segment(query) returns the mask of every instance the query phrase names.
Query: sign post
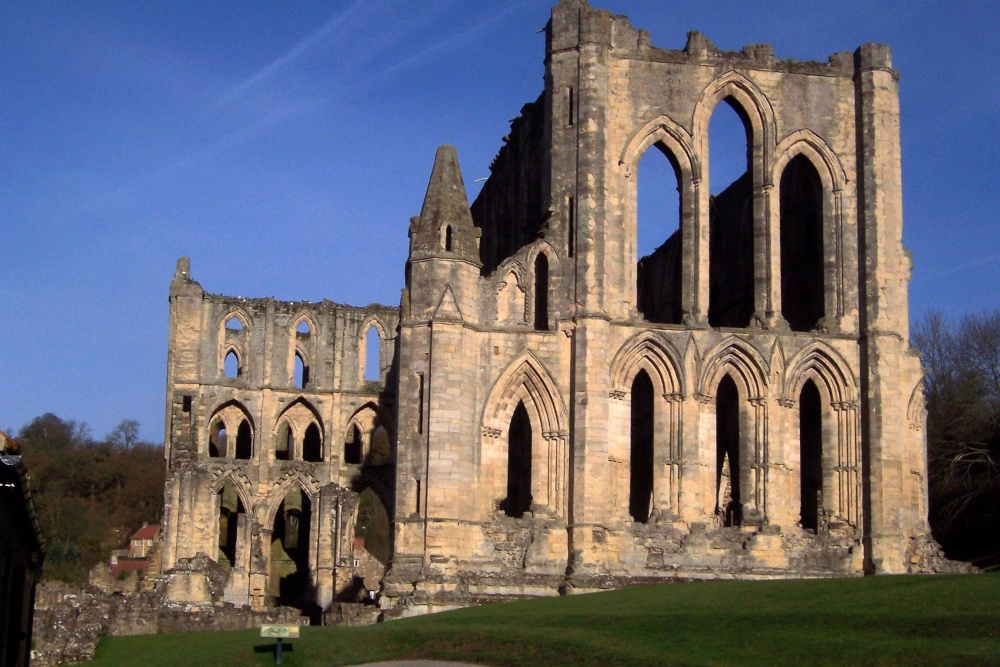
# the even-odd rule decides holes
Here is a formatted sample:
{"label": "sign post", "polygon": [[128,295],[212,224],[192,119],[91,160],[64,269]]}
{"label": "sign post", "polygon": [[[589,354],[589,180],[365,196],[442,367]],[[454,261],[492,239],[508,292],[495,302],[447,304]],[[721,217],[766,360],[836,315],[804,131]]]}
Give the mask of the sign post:
{"label": "sign post", "polygon": [[[277,642],[275,649],[275,665],[281,665],[282,661],[283,639],[295,639],[299,638],[299,626],[277,625],[263,625],[260,629],[260,638],[274,638]],[[288,645],[288,650],[292,650],[292,646]]]}

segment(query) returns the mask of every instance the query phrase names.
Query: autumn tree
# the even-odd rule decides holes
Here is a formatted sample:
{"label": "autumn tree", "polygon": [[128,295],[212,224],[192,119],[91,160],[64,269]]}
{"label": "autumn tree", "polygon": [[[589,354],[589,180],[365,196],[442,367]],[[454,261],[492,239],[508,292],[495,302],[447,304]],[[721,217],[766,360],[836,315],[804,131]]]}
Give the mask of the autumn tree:
{"label": "autumn tree", "polygon": [[19,431],[17,439],[31,477],[31,489],[48,549],[44,577],[77,582],[84,582],[88,570],[98,562],[106,560],[111,550],[122,547],[125,540],[145,522],[156,523],[160,521],[163,501],[164,464],[162,447],[138,440],[138,422],[124,420],[103,440],[93,440],[86,424],[61,419],[53,414],[47,413],[34,419]]}

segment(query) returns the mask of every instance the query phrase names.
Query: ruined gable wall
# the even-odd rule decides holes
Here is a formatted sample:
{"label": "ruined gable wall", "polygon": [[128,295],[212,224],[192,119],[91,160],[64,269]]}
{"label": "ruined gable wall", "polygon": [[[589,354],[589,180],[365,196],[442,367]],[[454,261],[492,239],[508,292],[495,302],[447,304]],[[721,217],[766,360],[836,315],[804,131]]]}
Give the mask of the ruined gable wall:
{"label": "ruined gable wall", "polygon": [[[236,490],[242,511],[232,519],[238,522],[233,568],[226,590],[226,601],[258,607],[268,605],[271,541],[277,507],[290,490],[299,487],[311,503],[309,569],[320,601],[328,602],[350,581],[349,566],[342,582],[337,571],[350,552],[356,496],[351,487],[364,470],[373,432],[378,426],[394,431],[394,382],[393,364],[398,310],[380,305],[358,308],[331,303],[284,302],[271,299],[249,299],[207,294],[189,277],[189,266],[182,260],[171,290],[171,335],[168,359],[168,473],[165,495],[163,568],[168,571],[201,553],[215,560],[220,546],[218,493],[226,484]],[[173,577],[167,595],[175,601],[208,602],[197,572]],[[382,338],[379,381],[364,380],[364,335],[374,325]],[[344,459],[345,441],[354,423],[362,432],[362,460],[355,464]],[[225,377],[225,358],[230,351],[240,357],[237,377]],[[299,388],[294,377],[296,354],[308,369],[308,380]],[[250,425],[250,450],[236,447],[242,423]],[[392,480],[381,482],[380,494],[386,506],[392,508]],[[318,448],[311,452],[310,430],[318,436]],[[226,328],[232,317],[240,321],[238,327]],[[288,455],[277,453],[290,440]],[[225,446],[217,429],[226,428]]]}

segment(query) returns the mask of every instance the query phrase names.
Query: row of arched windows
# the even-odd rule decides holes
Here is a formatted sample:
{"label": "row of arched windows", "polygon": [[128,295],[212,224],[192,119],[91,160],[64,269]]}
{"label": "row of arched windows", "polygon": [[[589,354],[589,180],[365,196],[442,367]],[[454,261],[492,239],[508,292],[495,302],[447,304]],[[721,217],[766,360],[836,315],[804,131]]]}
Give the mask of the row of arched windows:
{"label": "row of arched windows", "polygon": [[[221,368],[223,377],[230,379],[237,379],[244,376],[245,362],[240,358],[245,348],[244,337],[247,327],[242,318],[234,314],[229,314],[223,321],[223,351]],[[364,327],[364,333],[359,340],[359,377],[367,382],[380,382],[382,375],[382,354],[383,338],[382,327],[373,320]],[[301,319],[296,326],[294,338],[291,344],[291,386],[302,389],[309,387],[311,381],[308,349],[313,331],[312,325],[305,319]]]}
{"label": "row of arched windows", "polygon": [[[716,393],[715,494],[715,512],[724,526],[739,526],[743,520],[743,508],[748,499],[742,484],[743,472],[748,466],[747,455],[742,444],[738,388],[728,373],[720,380]],[[630,401],[630,448],[628,514],[636,523],[646,523],[651,517],[654,487],[654,430],[660,425],[655,424],[653,384],[645,370],[639,370],[632,383]],[[812,380],[807,380],[800,393],[798,427],[800,467],[799,517],[802,528],[817,532],[823,513],[823,422],[820,394]],[[510,422],[508,436],[506,497],[500,504],[506,516],[519,518],[532,509],[532,426],[523,402],[518,403]]]}
{"label": "row of arched windows", "polygon": [[[324,462],[329,454],[325,450],[323,432],[318,418],[305,401],[297,401],[285,411],[276,428],[273,446],[273,459],[280,461]],[[371,406],[366,406],[352,417],[345,433],[341,458],[344,464],[355,465],[366,463],[382,465],[392,461],[390,437],[381,417]],[[255,435],[249,418],[239,404],[232,402],[218,410],[211,420],[208,433],[208,458],[252,459],[260,455],[255,449]],[[235,440],[231,430],[237,423]]]}
{"label": "row of arched windows", "polygon": [[[707,146],[710,195],[707,212],[708,234],[708,276],[695,278],[699,263],[690,259],[699,240],[694,228],[701,204],[696,176],[688,137],[670,137],[667,120],[641,144],[635,214],[636,307],[646,321],[679,325],[684,317],[685,292],[696,292],[695,280],[707,281],[707,320],[712,327],[748,327],[756,317],[774,311],[794,332],[823,328],[836,307],[834,264],[826,259],[838,253],[830,221],[836,212],[829,210],[834,200],[833,180],[820,177],[831,170],[824,156],[831,154],[819,138],[805,130],[799,133],[805,138],[790,147],[786,163],[775,162],[778,199],[771,207],[777,209],[777,238],[770,238],[769,212],[760,203],[766,190],[762,169],[770,164],[764,159],[766,137],[754,135],[768,132],[766,118],[754,122],[735,93],[724,96],[712,111],[706,132],[713,140]],[[771,262],[777,262],[781,281],[771,287]],[[771,246],[781,247],[773,260],[769,255]],[[677,189],[663,187],[673,181]],[[688,296],[688,303],[702,297]]]}
{"label": "row of arched windows", "polygon": [[[795,519],[806,531],[820,532],[825,525],[860,525],[860,428],[854,375],[837,353],[817,343],[804,347],[785,367],[783,358],[774,362],[781,378],[775,403],[764,399],[772,372],[750,347],[737,343],[721,344],[706,356],[696,388],[685,388],[676,355],[645,333],[617,353],[611,367],[608,456],[611,476],[609,501],[634,523],[647,523],[655,516],[678,516],[681,511],[681,475],[706,486],[685,497],[705,499],[704,512],[726,527],[764,520],[772,512],[788,518],[790,506],[796,506]],[[493,447],[494,437],[506,435],[502,450],[507,459],[496,482],[500,510],[512,518],[552,507],[560,501],[552,492],[560,487],[559,443],[565,429],[557,388],[537,361],[527,353],[524,361],[514,362],[496,383],[484,413],[483,447]],[[684,470],[682,414],[685,396],[694,397],[713,416],[711,428],[698,428],[711,450],[697,446],[687,454],[712,452],[712,457]],[[775,462],[796,472],[798,497],[779,500],[768,509],[766,467]],[[768,416],[775,407],[783,412]]]}

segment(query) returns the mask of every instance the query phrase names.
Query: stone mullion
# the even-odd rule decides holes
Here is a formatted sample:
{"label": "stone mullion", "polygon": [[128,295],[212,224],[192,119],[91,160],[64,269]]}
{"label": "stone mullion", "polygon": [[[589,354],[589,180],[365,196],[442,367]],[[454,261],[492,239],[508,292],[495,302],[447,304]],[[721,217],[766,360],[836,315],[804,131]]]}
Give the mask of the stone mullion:
{"label": "stone mullion", "polygon": [[[765,266],[763,293],[764,297],[763,311],[755,303],[755,310],[763,313],[770,329],[787,329],[787,324],[782,316],[783,309],[781,289],[782,276],[780,234],[781,225],[780,214],[780,189],[769,183],[761,187],[762,216],[766,231],[764,235],[764,249],[754,248],[755,257],[761,256]],[[757,215],[755,210],[754,214],[756,223]]]}
{"label": "stone mullion", "polygon": [[753,457],[750,463],[751,473],[753,506],[752,513],[757,515],[762,522],[766,516],[767,452],[767,412],[766,399],[762,397],[756,397],[749,400],[754,409],[754,428]]}
{"label": "stone mullion", "polygon": [[686,325],[697,326],[707,324],[707,301],[703,301],[700,287],[703,281],[707,281],[707,276],[703,276],[700,270],[701,260],[703,250],[699,235],[699,217],[701,179],[692,176],[689,180],[682,177],[683,182],[679,184],[681,203],[681,218],[680,223],[682,243],[681,310],[681,322]]}
{"label": "stone mullion", "polygon": [[843,218],[843,190],[836,190],[832,194],[833,209],[832,213],[833,239],[835,252],[834,261],[834,285],[827,289],[828,304],[826,310],[827,318],[834,312],[836,315],[837,332],[843,330],[843,319],[846,311],[845,304],[845,287],[846,265],[843,234],[844,223]]}

